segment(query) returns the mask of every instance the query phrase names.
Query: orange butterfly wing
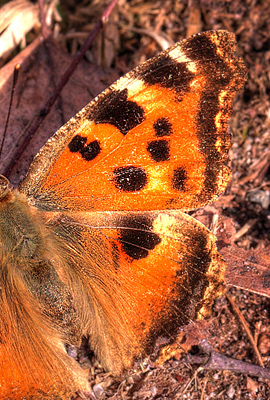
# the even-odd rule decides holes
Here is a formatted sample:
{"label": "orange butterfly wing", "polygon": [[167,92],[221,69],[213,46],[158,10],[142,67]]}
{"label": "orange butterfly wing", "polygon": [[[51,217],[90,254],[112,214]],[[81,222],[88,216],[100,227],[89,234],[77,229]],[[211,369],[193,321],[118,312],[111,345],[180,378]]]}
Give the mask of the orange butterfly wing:
{"label": "orange butterfly wing", "polygon": [[230,144],[227,121],[232,111],[232,100],[243,84],[245,76],[245,68],[242,61],[234,56],[235,40],[233,34],[223,31],[213,32],[209,31],[182,41],[153,59],[138,67],[115,83],[81,111],[55,134],[46,144],[37,156],[26,179],[20,189],[33,199],[35,205],[46,210],[101,210],[131,210],[180,209],[187,210],[201,206],[214,200],[225,188],[230,178],[230,171],[226,164],[228,151]]}
{"label": "orange butterfly wing", "polygon": [[[214,200],[224,189],[230,177],[230,171],[226,165],[230,137],[227,131],[227,120],[231,113],[233,96],[242,88],[246,71],[242,61],[234,57],[235,40],[233,34],[224,31],[204,33],[187,39],[127,74],[94,100],[58,131],[39,152],[18,192],[10,192],[1,199],[0,229],[3,246],[2,262],[6,275],[1,277],[5,290],[1,293],[0,330],[0,367],[3,372],[0,381],[0,399],[26,399],[59,398],[66,399],[78,389],[86,390],[88,386],[86,376],[64,350],[64,343],[77,344],[82,334],[89,335],[91,345],[104,366],[117,374],[131,366],[133,359],[147,354],[159,334],[165,334],[172,338],[179,326],[198,316],[202,316],[214,297],[222,288],[225,265],[216,248],[214,236],[202,225],[180,211],[165,211],[176,208],[185,210],[200,206]],[[16,223],[9,224],[10,214]]]}
{"label": "orange butterfly wing", "polygon": [[[62,242],[61,256],[68,268],[63,279],[72,293],[81,321],[85,321],[82,330],[84,334],[90,335],[90,343],[104,366],[115,374],[119,374],[124,368],[130,368],[135,357],[145,357],[160,334],[172,340],[180,327],[197,317],[202,317],[216,295],[222,294],[225,263],[216,248],[214,236],[201,224],[189,216],[177,211],[155,212],[135,212],[100,212],[67,214],[50,222],[55,233]],[[77,257],[71,256],[77,252]]]}

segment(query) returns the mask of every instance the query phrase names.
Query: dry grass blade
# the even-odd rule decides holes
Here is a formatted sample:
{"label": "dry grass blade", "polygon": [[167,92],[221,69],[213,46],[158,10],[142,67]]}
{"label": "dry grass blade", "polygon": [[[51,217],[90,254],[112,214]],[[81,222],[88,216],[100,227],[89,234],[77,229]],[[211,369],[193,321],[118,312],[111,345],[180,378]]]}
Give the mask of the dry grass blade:
{"label": "dry grass blade", "polygon": [[28,32],[36,26],[39,25],[39,20],[38,5],[24,0],[16,0],[8,3],[3,6],[0,11],[0,32],[2,32],[0,39],[0,57],[4,62],[16,47],[21,43],[25,44],[25,37]]}

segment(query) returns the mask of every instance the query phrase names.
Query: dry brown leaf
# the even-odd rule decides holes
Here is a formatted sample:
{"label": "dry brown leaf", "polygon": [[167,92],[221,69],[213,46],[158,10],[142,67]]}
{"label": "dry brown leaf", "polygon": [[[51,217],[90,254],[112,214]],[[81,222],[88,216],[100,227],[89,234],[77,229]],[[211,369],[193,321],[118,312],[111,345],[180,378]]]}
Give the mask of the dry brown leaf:
{"label": "dry brown leaf", "polygon": [[255,249],[245,250],[235,245],[225,247],[220,251],[224,258],[227,264],[226,275],[226,284],[251,291],[263,295],[270,297],[270,247],[263,249]]}

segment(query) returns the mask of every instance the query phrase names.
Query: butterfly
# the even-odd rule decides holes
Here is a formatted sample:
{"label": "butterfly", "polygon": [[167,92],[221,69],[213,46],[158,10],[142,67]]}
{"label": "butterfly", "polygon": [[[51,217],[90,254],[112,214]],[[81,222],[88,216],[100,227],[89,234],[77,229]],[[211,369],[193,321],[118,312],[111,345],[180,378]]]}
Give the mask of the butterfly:
{"label": "butterfly", "polygon": [[104,368],[116,375],[131,367],[133,362],[149,354],[157,338],[161,335],[174,338],[179,328],[195,318],[202,318],[216,296],[223,291],[225,264],[216,247],[214,235],[204,226],[184,212],[208,204],[224,191],[231,177],[227,161],[230,139],[227,122],[232,112],[232,100],[244,85],[246,69],[241,59],[234,56],[235,44],[234,34],[224,31],[208,31],[186,39],[139,66],[108,88],[54,134],[35,157],[27,175],[18,189],[13,189],[5,177],[0,175],[1,294],[0,299],[0,399],[68,399],[78,390],[89,391],[87,374],[66,351],[65,344],[79,345],[82,336],[88,336],[90,344]]}

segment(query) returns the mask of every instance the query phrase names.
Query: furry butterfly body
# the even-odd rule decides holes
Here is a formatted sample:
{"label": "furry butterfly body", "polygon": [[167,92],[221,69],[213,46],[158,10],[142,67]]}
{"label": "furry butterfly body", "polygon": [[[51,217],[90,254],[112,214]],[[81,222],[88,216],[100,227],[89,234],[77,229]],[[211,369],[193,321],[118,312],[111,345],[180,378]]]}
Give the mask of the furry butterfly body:
{"label": "furry butterfly body", "polygon": [[5,372],[0,376],[0,399],[67,399],[79,389],[88,390],[87,375],[66,352],[65,343],[79,345],[82,335],[89,336],[90,343],[104,367],[116,374],[132,366],[133,360],[147,355],[159,335],[175,336],[178,328],[192,319],[203,316],[214,297],[222,291],[225,265],[216,248],[214,236],[201,224],[182,212],[212,202],[225,188],[230,178],[230,171],[226,164],[230,140],[227,128],[233,97],[242,88],[246,72],[242,61],[234,57],[234,35],[224,31],[203,33],[187,39],[127,74],[94,100],[58,131],[38,153],[19,189],[10,189],[7,179],[1,176],[0,205],[1,267],[0,369]]}

